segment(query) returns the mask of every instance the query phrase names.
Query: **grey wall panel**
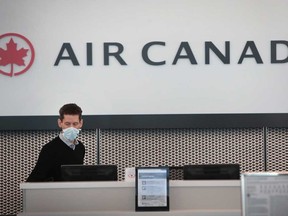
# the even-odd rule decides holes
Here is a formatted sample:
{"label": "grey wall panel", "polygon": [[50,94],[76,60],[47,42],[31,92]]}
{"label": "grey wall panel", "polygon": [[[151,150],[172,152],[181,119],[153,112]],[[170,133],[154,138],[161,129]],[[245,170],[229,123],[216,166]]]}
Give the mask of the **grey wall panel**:
{"label": "grey wall panel", "polygon": [[288,171],[288,128],[268,128],[267,133],[267,170],[270,171]]}
{"label": "grey wall panel", "polygon": [[[288,113],[234,113],[230,114],[161,114],[115,115],[83,115],[84,123],[84,129],[125,129],[136,128],[140,129],[161,128],[219,128],[251,128],[274,127],[288,127]],[[59,116],[0,116],[0,130],[53,130],[58,128],[56,123]]]}
{"label": "grey wall panel", "polygon": [[206,164],[229,163],[239,163],[241,166],[241,171],[264,171],[264,162],[263,129],[255,129],[140,129],[123,129],[119,130],[115,129],[101,130],[100,143],[100,163],[105,164],[117,164],[119,167],[119,179],[123,180],[125,167],[166,165],[173,166],[182,166],[186,164]]}

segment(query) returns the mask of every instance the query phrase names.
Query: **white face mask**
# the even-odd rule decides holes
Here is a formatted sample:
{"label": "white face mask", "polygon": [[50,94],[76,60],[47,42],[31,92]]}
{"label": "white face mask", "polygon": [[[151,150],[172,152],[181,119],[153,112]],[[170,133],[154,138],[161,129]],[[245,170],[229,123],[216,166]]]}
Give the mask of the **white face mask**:
{"label": "white face mask", "polygon": [[77,137],[80,131],[80,129],[77,129],[73,127],[68,127],[70,128],[63,129],[63,135],[66,139],[70,141],[74,141]]}

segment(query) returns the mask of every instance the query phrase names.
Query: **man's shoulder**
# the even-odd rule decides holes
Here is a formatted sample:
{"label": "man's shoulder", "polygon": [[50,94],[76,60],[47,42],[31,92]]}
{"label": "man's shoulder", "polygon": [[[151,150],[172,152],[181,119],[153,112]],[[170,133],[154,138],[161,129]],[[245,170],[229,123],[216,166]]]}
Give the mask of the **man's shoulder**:
{"label": "man's shoulder", "polygon": [[84,149],[84,145],[83,142],[82,142],[78,140],[78,145],[83,147]]}
{"label": "man's shoulder", "polygon": [[62,142],[60,138],[59,137],[58,135],[57,137],[56,137],[44,145],[43,148],[55,148],[53,147],[60,145],[58,144]]}
{"label": "man's shoulder", "polygon": [[81,149],[85,151],[85,145],[83,144],[84,143],[78,140],[78,145],[77,143],[76,147],[79,151]]}

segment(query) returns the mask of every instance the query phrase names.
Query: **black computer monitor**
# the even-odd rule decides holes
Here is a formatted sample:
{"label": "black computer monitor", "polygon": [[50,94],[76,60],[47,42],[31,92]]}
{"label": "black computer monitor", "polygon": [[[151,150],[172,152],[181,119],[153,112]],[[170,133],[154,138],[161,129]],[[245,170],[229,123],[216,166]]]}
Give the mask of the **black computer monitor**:
{"label": "black computer monitor", "polygon": [[117,171],[117,165],[62,165],[61,168],[62,180],[65,181],[116,181],[118,180]]}
{"label": "black computer monitor", "polygon": [[229,180],[236,179],[240,179],[240,165],[238,164],[211,164],[205,165],[207,164],[203,165],[184,165],[183,170],[184,180],[226,180],[231,179]]}

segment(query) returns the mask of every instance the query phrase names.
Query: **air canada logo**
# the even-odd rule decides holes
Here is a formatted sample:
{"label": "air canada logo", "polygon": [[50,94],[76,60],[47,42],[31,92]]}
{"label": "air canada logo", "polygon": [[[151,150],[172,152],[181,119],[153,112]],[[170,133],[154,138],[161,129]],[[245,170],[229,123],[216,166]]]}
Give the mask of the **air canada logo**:
{"label": "air canada logo", "polygon": [[29,70],[32,65],[34,61],[35,56],[35,52],[32,43],[25,37],[19,34],[15,33],[7,33],[0,36],[0,74],[12,77],[17,76],[23,74]]}

